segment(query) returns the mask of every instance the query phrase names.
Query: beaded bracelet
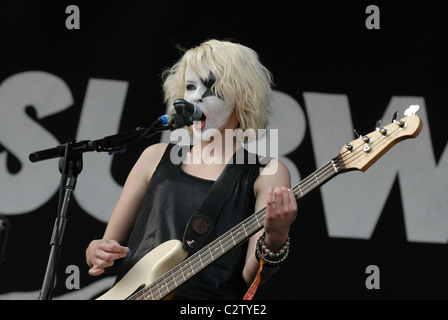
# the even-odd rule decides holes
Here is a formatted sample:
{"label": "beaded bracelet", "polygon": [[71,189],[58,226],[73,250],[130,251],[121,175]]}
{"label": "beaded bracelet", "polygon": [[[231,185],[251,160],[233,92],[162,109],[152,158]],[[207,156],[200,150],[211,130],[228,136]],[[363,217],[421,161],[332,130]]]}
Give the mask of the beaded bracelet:
{"label": "beaded bracelet", "polygon": [[273,252],[267,248],[264,241],[267,234],[263,233],[263,235],[258,239],[255,252],[256,259],[259,261],[261,259],[266,267],[276,267],[280,265],[280,264],[287,259],[289,252],[290,240],[289,236],[286,242],[281,249],[277,252]]}

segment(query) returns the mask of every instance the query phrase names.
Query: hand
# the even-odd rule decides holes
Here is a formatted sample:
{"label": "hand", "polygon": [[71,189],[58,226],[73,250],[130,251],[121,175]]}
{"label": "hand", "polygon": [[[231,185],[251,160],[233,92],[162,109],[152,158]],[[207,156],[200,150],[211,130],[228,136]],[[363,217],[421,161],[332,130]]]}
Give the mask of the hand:
{"label": "hand", "polygon": [[295,196],[294,191],[285,187],[276,187],[275,190],[271,187],[268,188],[265,222],[264,228],[266,233],[265,243],[268,248],[273,251],[278,251],[286,242],[289,234],[289,230],[291,225],[295,219],[297,214],[297,202]]}
{"label": "hand", "polygon": [[86,251],[86,259],[87,263],[91,268],[88,272],[90,275],[95,276],[101,275],[104,271],[104,269],[113,265],[115,260],[123,258],[130,252],[129,248],[122,246],[115,240],[109,240],[103,239],[101,240],[93,240],[89,245]]}

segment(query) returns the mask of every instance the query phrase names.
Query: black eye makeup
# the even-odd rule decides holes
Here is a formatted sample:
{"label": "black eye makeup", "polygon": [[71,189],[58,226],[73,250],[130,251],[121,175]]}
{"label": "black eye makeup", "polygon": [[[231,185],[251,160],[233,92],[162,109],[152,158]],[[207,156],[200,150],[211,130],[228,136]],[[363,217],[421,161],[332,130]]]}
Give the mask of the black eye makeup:
{"label": "black eye makeup", "polygon": [[[216,78],[214,74],[211,71],[207,79],[200,79],[203,84],[207,89],[202,96],[202,98],[204,98],[210,96],[216,96],[216,94],[212,91],[212,87],[215,83],[216,82]],[[221,99],[222,98],[218,96],[218,98],[219,98]]]}

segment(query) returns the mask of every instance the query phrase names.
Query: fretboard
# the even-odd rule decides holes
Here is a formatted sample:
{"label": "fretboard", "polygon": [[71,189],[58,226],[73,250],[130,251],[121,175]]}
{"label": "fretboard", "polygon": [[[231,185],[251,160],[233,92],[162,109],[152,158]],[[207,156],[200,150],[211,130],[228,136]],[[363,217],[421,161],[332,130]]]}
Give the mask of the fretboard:
{"label": "fretboard", "polygon": [[[237,225],[202,248],[146,287],[129,298],[133,300],[158,300],[162,299],[174,291],[181,285],[229,251],[238,246],[250,238],[255,233],[263,228],[266,211],[266,206],[264,208],[256,212]],[[292,188],[295,194],[297,201],[315,189],[321,186],[340,172],[345,167],[342,159],[338,156],[304,179],[298,184]]]}

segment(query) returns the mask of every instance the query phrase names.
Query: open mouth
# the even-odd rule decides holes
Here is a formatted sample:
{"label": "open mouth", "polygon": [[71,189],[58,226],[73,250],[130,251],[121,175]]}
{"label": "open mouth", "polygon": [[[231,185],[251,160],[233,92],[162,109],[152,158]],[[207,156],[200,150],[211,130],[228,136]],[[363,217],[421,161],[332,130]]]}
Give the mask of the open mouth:
{"label": "open mouth", "polygon": [[198,130],[202,130],[205,126],[206,125],[206,121],[205,119],[201,121],[194,121],[193,124],[194,128]]}
{"label": "open mouth", "polygon": [[193,121],[193,125],[195,129],[200,130],[201,130],[205,127],[206,123],[206,118],[205,114],[202,114],[202,118],[201,119],[203,120],[197,121]]}

